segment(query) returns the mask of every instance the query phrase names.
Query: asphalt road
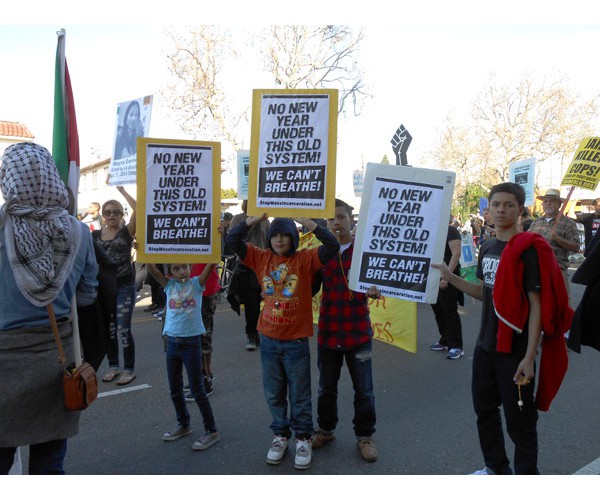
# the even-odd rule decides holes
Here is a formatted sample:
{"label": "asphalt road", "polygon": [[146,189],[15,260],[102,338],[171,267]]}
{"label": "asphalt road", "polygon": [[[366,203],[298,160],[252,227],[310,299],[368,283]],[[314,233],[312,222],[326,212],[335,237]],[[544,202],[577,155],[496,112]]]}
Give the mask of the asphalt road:
{"label": "asphalt road", "polygon": [[[339,404],[340,419],[336,440],[314,453],[312,469],[302,472],[294,470],[292,453],[278,466],[266,465],[265,458],[272,436],[269,429],[270,417],[262,392],[259,352],[247,352],[244,347],[243,319],[230,310],[226,301],[220,302],[215,320],[213,371],[215,375],[215,393],[210,397],[222,440],[207,451],[196,452],[191,449],[192,441],[203,432],[200,414],[195,406],[191,406],[193,434],[171,443],[162,442],[161,435],[175,424],[174,412],[169,396],[161,335],[161,323],[141,310],[150,300],[146,298],[139,302],[134,315],[134,332],[137,354],[136,368],[137,378],[125,391],[118,391],[117,386],[100,382],[101,397],[82,415],[80,433],[70,440],[65,466],[68,474],[155,475],[171,474],[240,475],[366,475],[464,475],[483,467],[470,395],[471,358],[479,323],[480,304],[469,297],[461,310],[466,356],[459,360],[446,360],[444,353],[429,351],[427,347],[438,339],[432,311],[428,305],[418,304],[418,352],[413,354],[377,341],[374,346],[374,378],[378,422],[375,438],[379,453],[378,462],[368,464],[360,459],[352,428],[352,392],[350,379],[344,370],[340,383]],[[596,424],[600,408],[598,385],[600,378],[600,352],[584,347],[580,354],[571,352],[569,369],[562,387],[549,412],[539,414],[539,467],[542,474],[572,475],[600,457],[600,429]],[[316,337],[311,340],[313,372],[313,413],[316,413]],[[572,285],[572,303],[577,305],[582,293],[581,286]],[[514,452],[507,437],[509,457]],[[100,370],[100,377],[106,369],[106,362]]]}

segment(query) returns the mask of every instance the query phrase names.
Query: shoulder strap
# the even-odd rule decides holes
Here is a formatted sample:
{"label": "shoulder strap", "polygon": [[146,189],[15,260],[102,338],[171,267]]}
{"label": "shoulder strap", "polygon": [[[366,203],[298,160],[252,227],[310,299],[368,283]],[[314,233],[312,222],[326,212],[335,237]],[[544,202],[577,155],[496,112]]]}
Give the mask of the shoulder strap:
{"label": "shoulder strap", "polygon": [[52,329],[59,353],[59,362],[64,365],[66,364],[66,359],[60,338],[57,324],[54,311],[53,304],[51,303],[46,306],[50,319]]}

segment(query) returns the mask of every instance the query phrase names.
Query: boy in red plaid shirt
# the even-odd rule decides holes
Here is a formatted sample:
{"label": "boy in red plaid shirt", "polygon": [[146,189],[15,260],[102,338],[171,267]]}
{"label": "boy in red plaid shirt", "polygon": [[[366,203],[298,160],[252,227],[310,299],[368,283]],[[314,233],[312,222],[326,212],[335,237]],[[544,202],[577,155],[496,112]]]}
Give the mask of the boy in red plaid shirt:
{"label": "boy in red plaid shirt", "polygon": [[376,418],[372,374],[372,338],[373,334],[368,307],[368,297],[379,297],[376,287],[372,287],[367,294],[350,290],[348,286],[348,276],[353,253],[352,214],[353,207],[336,198],[335,207],[335,219],[328,219],[328,229],[336,235],[340,243],[339,254],[329,260],[315,277],[316,285],[321,280],[323,284],[318,329],[318,365],[319,369],[318,414],[317,420],[319,427],[312,439],[312,448],[316,449],[335,439],[335,429],[338,421],[337,408],[337,385],[345,359],[354,387],[354,429],[361,456],[366,461],[372,462],[377,460],[377,451],[372,437],[375,431]]}

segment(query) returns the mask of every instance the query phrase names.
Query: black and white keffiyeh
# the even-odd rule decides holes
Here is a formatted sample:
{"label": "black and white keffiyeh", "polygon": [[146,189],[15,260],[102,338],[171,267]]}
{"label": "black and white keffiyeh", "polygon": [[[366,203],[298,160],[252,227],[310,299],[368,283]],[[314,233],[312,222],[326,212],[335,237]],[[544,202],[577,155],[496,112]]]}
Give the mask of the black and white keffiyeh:
{"label": "black and white keffiyeh", "polygon": [[81,226],[75,218],[68,215],[69,198],[67,189],[61,179],[51,154],[42,146],[31,143],[19,143],[6,148],[0,169],[0,184],[5,203],[0,209],[0,227],[5,226],[5,242],[7,254],[18,288],[28,301],[37,306],[44,306],[52,302],[62,289],[72,269],[81,237]]}

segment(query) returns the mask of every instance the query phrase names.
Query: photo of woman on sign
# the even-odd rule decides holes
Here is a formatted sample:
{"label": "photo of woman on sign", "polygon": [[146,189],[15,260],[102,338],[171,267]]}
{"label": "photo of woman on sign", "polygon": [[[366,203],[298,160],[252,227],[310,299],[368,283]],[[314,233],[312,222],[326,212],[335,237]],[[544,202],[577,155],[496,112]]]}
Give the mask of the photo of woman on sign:
{"label": "photo of woman on sign", "polygon": [[141,109],[138,100],[134,100],[129,102],[123,117],[122,123],[118,128],[117,136],[115,145],[114,156],[115,160],[132,157],[136,155],[136,141],[138,136],[144,136],[144,129],[141,117]]}

